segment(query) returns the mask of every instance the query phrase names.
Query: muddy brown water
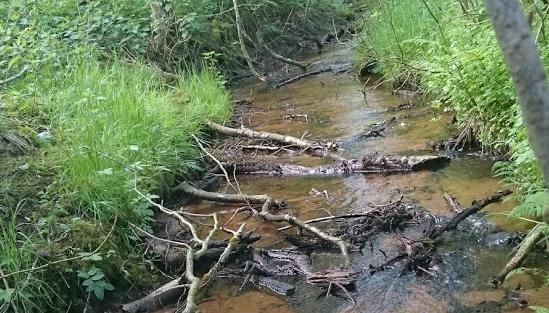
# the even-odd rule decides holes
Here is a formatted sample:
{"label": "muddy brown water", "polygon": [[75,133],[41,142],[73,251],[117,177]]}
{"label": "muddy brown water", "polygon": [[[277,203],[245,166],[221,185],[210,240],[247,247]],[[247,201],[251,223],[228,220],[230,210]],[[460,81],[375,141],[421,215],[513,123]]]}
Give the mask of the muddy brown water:
{"label": "muddy brown water", "polygon": [[[520,283],[523,288],[522,296],[532,305],[549,306],[549,289],[541,286],[540,278],[532,274],[515,275],[501,290],[492,290],[487,283],[489,277],[496,274],[509,258],[512,248],[507,246],[489,247],[479,241],[477,236],[461,232],[450,237],[440,250],[443,261],[442,273],[439,278],[420,277],[414,274],[402,275],[388,271],[378,275],[363,274],[358,282],[354,306],[342,298],[321,296],[322,290],[303,282],[303,277],[290,280],[297,288],[294,296],[282,297],[251,287],[239,291],[239,284],[224,281],[216,282],[200,305],[201,312],[263,312],[268,313],[291,312],[319,313],[326,312],[530,312],[511,302],[501,302],[509,290]],[[434,113],[427,104],[410,110],[387,112],[388,108],[403,103],[406,99],[393,95],[392,90],[366,83],[366,95],[362,94],[365,80],[359,80],[351,73],[336,75],[325,73],[298,81],[275,90],[266,90],[263,84],[244,84],[233,90],[237,98],[254,98],[254,104],[239,116],[241,122],[250,128],[300,137],[304,135],[316,139],[325,139],[340,142],[345,157],[357,157],[374,152],[382,154],[432,154],[427,142],[448,137],[448,118]],[[238,182],[242,192],[253,194],[269,194],[290,203],[290,211],[304,220],[332,214],[359,212],[369,203],[386,203],[398,194],[403,194],[406,200],[439,215],[451,215],[442,197],[445,191],[456,197],[464,206],[504,187],[491,174],[492,161],[460,154],[448,167],[434,172],[421,172],[403,175],[383,176],[352,175],[347,177],[239,177]],[[484,211],[498,229],[506,231],[524,230],[525,224],[507,218],[502,213],[509,211],[516,203],[510,201],[488,206]],[[263,236],[258,246],[280,246],[282,240],[275,226],[255,223],[249,219],[248,228],[258,227]],[[382,121],[395,115],[398,119],[387,130],[384,137],[361,139],[358,135],[373,123]],[[343,48],[314,59],[329,63],[348,62],[354,53],[348,48]],[[341,260],[338,255],[322,253],[312,255],[314,267],[320,269],[337,266]],[[360,270],[383,256],[372,250],[353,255],[353,267]],[[322,160],[304,156],[293,157],[281,152],[276,158],[278,163],[290,162],[305,165],[315,165]],[[203,202],[189,205],[196,212],[213,212],[227,206]],[[390,250],[391,235],[374,239],[374,246]],[[527,265],[549,267],[543,256],[529,258]],[[283,119],[287,114],[306,114],[309,122]],[[329,198],[310,195],[313,188],[319,191],[327,191]],[[161,312],[174,311],[171,307]]]}

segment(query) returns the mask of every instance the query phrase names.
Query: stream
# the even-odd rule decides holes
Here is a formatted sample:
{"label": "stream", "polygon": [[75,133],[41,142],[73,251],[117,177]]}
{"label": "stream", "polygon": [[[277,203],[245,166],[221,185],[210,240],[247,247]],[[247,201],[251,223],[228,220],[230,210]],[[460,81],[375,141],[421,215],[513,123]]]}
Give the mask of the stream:
{"label": "stream", "polygon": [[[365,273],[359,277],[356,290],[352,295],[357,304],[351,304],[345,297],[325,296],[326,291],[306,283],[301,276],[286,280],[297,287],[292,296],[281,296],[249,286],[239,290],[241,283],[221,280],[214,283],[200,304],[201,312],[260,312],[267,313],[290,312],[318,313],[331,312],[532,312],[520,304],[518,297],[532,305],[549,307],[549,288],[543,287],[539,277],[532,273],[515,274],[501,289],[492,289],[488,283],[489,278],[501,270],[510,257],[514,245],[489,245],[485,239],[490,234],[480,235],[465,227],[445,237],[446,241],[440,249],[441,269],[436,278],[411,272],[400,276],[398,271],[389,270],[372,275]],[[451,117],[437,114],[418,97],[412,101],[419,106],[409,109],[395,111],[387,110],[406,102],[407,98],[394,95],[391,89],[380,86],[376,88],[371,84],[377,79],[358,78],[351,71],[337,74],[327,72],[299,80],[278,89],[268,90],[263,83],[243,83],[233,90],[236,98],[255,100],[236,116],[239,122],[251,129],[301,137],[304,133],[315,139],[323,139],[337,142],[342,150],[341,155],[347,158],[357,158],[373,152],[397,155],[433,155],[429,142],[450,137],[447,127]],[[436,215],[453,216],[443,198],[444,193],[452,194],[465,208],[475,199],[480,199],[504,187],[491,174],[493,161],[458,152],[447,167],[436,171],[424,171],[390,176],[354,174],[342,177],[274,177],[238,176],[238,185],[244,194],[268,194],[288,202],[292,213],[304,220],[334,214],[361,213],[368,204],[386,204],[402,194],[406,202],[419,206]],[[384,261],[385,254],[396,253],[398,246],[394,234],[387,233],[373,238],[371,245],[352,255],[352,268],[359,270]],[[508,201],[491,205],[482,211],[498,231],[512,232],[525,230],[525,224],[508,218],[500,213],[509,211],[516,203]],[[314,166],[322,164],[326,160],[302,154],[294,155],[279,151],[276,155],[256,155],[252,153],[247,161],[276,162]],[[257,227],[263,238],[254,245],[260,247],[283,247],[287,245],[274,225],[258,223],[250,219],[247,225],[250,229]],[[309,61],[320,61],[329,64],[352,62],[353,52],[351,48],[339,47],[320,56],[313,56]],[[312,253],[311,259],[314,269],[319,270],[338,266],[342,261],[339,253]],[[397,118],[383,133],[383,137],[363,138],[359,135],[373,123],[379,123],[392,117]],[[187,205],[195,213],[207,213],[225,209],[227,205],[198,201]],[[526,265],[548,269],[548,262],[541,253],[531,255]],[[522,289],[519,295],[510,292],[520,284]],[[285,118],[285,116],[304,114],[307,118]],[[326,193],[322,196],[310,192],[314,189]],[[171,312],[173,306],[157,312]],[[226,186],[220,186],[219,191],[225,191]]]}

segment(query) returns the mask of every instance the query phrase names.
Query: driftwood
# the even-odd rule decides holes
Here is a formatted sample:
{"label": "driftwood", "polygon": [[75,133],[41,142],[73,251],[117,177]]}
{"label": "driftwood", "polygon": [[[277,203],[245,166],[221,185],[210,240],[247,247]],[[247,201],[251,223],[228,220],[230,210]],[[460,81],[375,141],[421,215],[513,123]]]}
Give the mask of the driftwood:
{"label": "driftwood", "polygon": [[251,163],[227,164],[225,166],[238,174],[257,175],[284,176],[332,176],[347,175],[355,173],[374,174],[380,174],[403,173],[425,170],[434,170],[445,166],[450,162],[450,158],[445,156],[381,156],[374,154],[363,157],[361,160],[347,160],[331,165],[326,165],[315,167],[309,167],[290,164],[276,165]]}
{"label": "driftwood", "polygon": [[502,284],[509,273],[519,267],[523,262],[528,254],[543,235],[543,228],[539,226],[531,231],[530,235],[525,238],[522,242],[519,248],[513,257],[499,273],[495,276],[490,279],[490,283],[494,288],[498,288]]}
{"label": "driftwood", "polygon": [[379,137],[383,137],[382,132],[386,129],[388,125],[396,121],[396,117],[392,117],[380,123],[375,124],[366,131],[360,134],[361,139],[362,138]]}

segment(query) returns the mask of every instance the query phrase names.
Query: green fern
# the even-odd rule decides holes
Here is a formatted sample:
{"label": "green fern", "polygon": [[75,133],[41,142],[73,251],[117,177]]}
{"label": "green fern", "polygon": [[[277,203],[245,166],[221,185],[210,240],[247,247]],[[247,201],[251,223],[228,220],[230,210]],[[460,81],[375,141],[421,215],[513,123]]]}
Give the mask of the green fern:
{"label": "green fern", "polygon": [[549,205],[549,193],[545,190],[525,196],[523,203],[516,207],[510,212],[510,216],[515,217],[523,217],[542,218],[544,211]]}

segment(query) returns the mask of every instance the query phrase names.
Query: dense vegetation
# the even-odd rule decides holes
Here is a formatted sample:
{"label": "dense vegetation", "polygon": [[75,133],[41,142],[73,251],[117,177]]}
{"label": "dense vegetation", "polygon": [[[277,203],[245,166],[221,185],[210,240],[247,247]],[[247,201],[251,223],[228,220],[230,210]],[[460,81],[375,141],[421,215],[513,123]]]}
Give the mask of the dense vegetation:
{"label": "dense vegetation", "polygon": [[[453,112],[457,120],[457,129],[469,129],[487,152],[503,159],[494,166],[494,173],[517,189],[517,198],[523,203],[509,214],[513,217],[542,220],[544,211],[549,204],[549,196],[537,161],[529,142],[511,79],[498,44],[482,3],[473,1],[437,0],[416,0],[410,1],[376,0],[368,4],[360,46],[361,54],[368,60],[375,60],[375,70],[396,87],[418,89],[431,100],[434,109]],[[549,10],[549,5],[544,1],[525,1],[523,3],[545,65],[549,70],[549,32],[545,19]],[[543,226],[543,223],[532,223],[533,227]]]}
{"label": "dense vegetation", "polygon": [[[105,1],[44,1],[13,0],[0,3],[0,159],[0,311],[7,309],[17,312],[81,312],[85,306],[95,306],[118,290],[148,286],[159,273],[141,253],[132,224],[149,230],[154,213],[135,192],[134,187],[152,197],[166,194],[177,180],[191,175],[202,167],[192,135],[200,135],[203,124],[209,120],[224,122],[231,114],[231,98],[225,87],[225,76],[243,72],[243,60],[238,46],[232,1],[159,1],[137,0],[119,2]],[[320,35],[342,21],[348,13],[341,2],[324,0],[277,1],[240,1],[241,16],[251,37],[259,33],[269,45],[275,43],[288,51],[299,48],[299,38]],[[263,63],[262,52],[250,43],[254,62]]]}

